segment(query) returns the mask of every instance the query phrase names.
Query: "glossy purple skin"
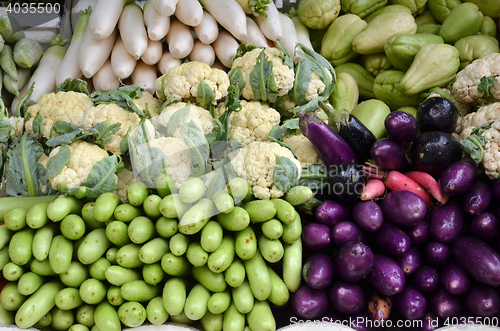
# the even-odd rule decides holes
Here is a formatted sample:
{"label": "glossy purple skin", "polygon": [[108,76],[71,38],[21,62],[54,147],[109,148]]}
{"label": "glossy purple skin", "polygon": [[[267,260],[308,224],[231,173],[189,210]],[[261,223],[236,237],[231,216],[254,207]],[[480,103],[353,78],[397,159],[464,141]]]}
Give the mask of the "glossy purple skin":
{"label": "glossy purple skin", "polygon": [[417,272],[414,277],[414,286],[419,290],[426,293],[433,292],[437,290],[440,286],[440,276],[438,271],[434,268],[427,265],[423,265]]}
{"label": "glossy purple skin", "polygon": [[302,275],[304,280],[306,284],[312,288],[317,289],[323,289],[330,285],[333,279],[334,275],[334,267],[333,260],[327,254],[323,253],[317,253],[309,256],[305,261],[302,270]]}
{"label": "glossy purple skin", "polygon": [[465,269],[459,265],[455,264],[448,264],[441,272],[441,282],[444,289],[448,292],[453,295],[461,295],[467,292],[470,288],[471,280],[469,275]]}
{"label": "glossy purple skin", "polygon": [[421,255],[418,249],[414,247],[410,247],[406,254],[396,259],[396,261],[402,270],[406,277],[414,275],[421,267],[422,263]]}
{"label": "glossy purple skin", "polygon": [[336,224],[350,219],[350,214],[349,210],[345,205],[333,200],[325,200],[322,204],[318,206],[315,212],[315,218],[316,222],[332,227]]}
{"label": "glossy purple skin", "polygon": [[421,320],[422,320],[422,326],[421,331],[431,331],[435,330],[440,327],[439,326],[439,319],[432,312],[429,312],[425,313]]}
{"label": "glossy purple skin", "polygon": [[474,316],[489,317],[497,316],[500,311],[500,297],[496,291],[490,286],[478,283],[473,285],[470,290],[465,297],[465,306]]}
{"label": "glossy purple skin", "polygon": [[453,256],[456,262],[466,269],[473,278],[485,284],[495,286],[500,285],[500,255],[491,247],[483,241],[469,235],[462,235],[456,239],[451,248]]}
{"label": "glossy purple skin", "polygon": [[430,264],[434,266],[441,266],[447,264],[451,256],[451,251],[449,247],[444,244],[434,241],[432,241],[427,244],[425,249],[427,261]]}
{"label": "glossy purple skin", "polygon": [[463,208],[466,214],[473,216],[477,215],[486,210],[490,203],[492,198],[491,191],[488,184],[480,180],[476,180],[468,192],[464,194],[463,199]]}
{"label": "glossy purple skin", "polygon": [[381,227],[383,223],[383,216],[382,211],[380,207],[375,201],[371,200],[366,201],[358,200],[353,204],[352,209],[352,214],[353,222],[358,225],[361,230],[371,233],[377,232]]}
{"label": "glossy purple skin", "polygon": [[405,283],[405,277],[403,272],[397,263],[392,259],[386,256],[374,254],[374,261],[372,270],[367,277],[368,282],[378,291],[389,296],[399,293],[404,289]]}
{"label": "glossy purple skin", "polygon": [[458,316],[462,309],[459,297],[452,295],[443,289],[441,289],[435,294],[431,297],[429,306],[431,310],[436,316],[440,318],[444,318]]}
{"label": "glossy purple skin", "polygon": [[480,239],[488,241],[497,238],[500,231],[500,221],[496,215],[490,212],[484,212],[472,218],[471,225],[471,230],[474,235]]}
{"label": "glossy purple skin", "polygon": [[380,139],[373,144],[371,148],[371,156],[374,162],[380,167],[386,170],[396,170],[401,172],[404,171],[407,165],[407,159],[405,151],[402,145],[398,142],[394,140],[385,138],[386,139]]}
{"label": "glossy purple skin", "polygon": [[370,331],[374,329],[370,327],[372,324],[367,322],[369,318],[367,314],[367,313],[364,312],[359,314],[352,316],[351,321],[352,319],[352,323],[349,323],[349,327],[352,328],[357,331]]}
{"label": "glossy purple skin", "polygon": [[335,225],[331,230],[331,236],[333,244],[336,248],[341,248],[347,243],[355,241],[356,242],[363,241],[363,235],[361,231],[357,225],[351,222],[347,221],[345,222],[341,222]]}
{"label": "glossy purple skin", "polygon": [[496,199],[497,202],[500,202],[500,179],[498,179],[494,181],[492,186],[491,189],[492,197]]}
{"label": "glossy purple skin", "polygon": [[346,281],[353,282],[358,282],[365,278],[370,272],[374,263],[374,256],[372,250],[366,245],[360,242],[351,242],[344,245],[337,253],[334,259],[334,268],[338,277]]}
{"label": "glossy purple skin", "polygon": [[380,249],[386,253],[399,257],[404,255],[411,247],[411,242],[409,237],[404,231],[397,227],[389,223],[385,223],[377,233],[375,237],[375,241]]}
{"label": "glossy purple skin", "polygon": [[320,317],[325,313],[329,306],[328,291],[323,290],[319,290],[313,289],[306,285],[303,285],[293,294],[292,299],[292,308],[295,313],[299,318],[308,319],[314,319]]}
{"label": "glossy purple skin", "polygon": [[385,198],[381,201],[380,206],[384,216],[384,219],[394,224],[406,227],[410,227],[415,225],[424,220],[427,212],[427,207],[425,201],[420,197],[414,193],[404,190],[400,190],[398,191],[393,191],[387,194]]}
{"label": "glossy purple skin", "polygon": [[319,252],[327,250],[331,247],[331,229],[327,226],[323,224],[317,223],[308,223],[303,229],[302,237],[304,249],[311,252]]}
{"label": "glossy purple skin", "polygon": [[418,135],[418,126],[416,118],[412,115],[406,112],[402,111],[395,111],[387,115],[384,122],[385,127],[389,136],[394,139],[399,141],[410,142],[414,140]]}
{"label": "glossy purple skin", "polygon": [[464,227],[464,214],[462,209],[457,200],[450,200],[443,205],[436,205],[430,210],[429,217],[429,229],[431,234],[434,239],[442,243],[451,243],[460,235]]}
{"label": "glossy purple skin", "polygon": [[442,174],[439,179],[440,186],[443,192],[447,193],[450,196],[456,196],[461,195],[467,192],[472,186],[474,182],[476,175],[476,166],[475,166],[469,162],[461,160],[449,166]]}
{"label": "glossy purple skin", "polygon": [[427,243],[430,239],[430,233],[428,223],[426,220],[420,222],[412,227],[407,229],[407,234],[409,235],[412,245],[418,246]]}
{"label": "glossy purple skin", "polygon": [[330,302],[333,308],[337,311],[343,314],[351,315],[359,313],[366,308],[366,299],[365,294],[363,290],[359,284],[337,281],[330,287],[329,294]]}
{"label": "glossy purple skin", "polygon": [[401,315],[406,319],[412,320],[421,319],[426,312],[427,308],[427,301],[423,293],[412,287],[407,286],[401,293],[396,296],[396,306]]}

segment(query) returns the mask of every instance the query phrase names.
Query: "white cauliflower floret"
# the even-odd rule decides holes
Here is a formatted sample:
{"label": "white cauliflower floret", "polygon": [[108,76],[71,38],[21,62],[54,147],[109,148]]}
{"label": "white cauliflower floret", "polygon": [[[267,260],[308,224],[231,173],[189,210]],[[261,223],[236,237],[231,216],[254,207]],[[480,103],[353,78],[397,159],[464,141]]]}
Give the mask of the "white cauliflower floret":
{"label": "white cauliflower floret", "polygon": [[[467,129],[472,131],[472,129],[481,125],[491,123],[495,121],[500,121],[500,102],[496,102],[486,106],[481,107],[475,112],[470,113],[463,117],[458,121],[456,131],[460,133]],[[465,137],[466,137],[471,133],[469,132]],[[462,139],[466,139],[463,136]]]}
{"label": "white cauliflower floret", "polygon": [[248,181],[253,187],[253,193],[256,198],[266,200],[283,196],[284,192],[278,189],[274,184],[273,173],[276,166],[276,156],[288,157],[297,167],[300,178],[301,168],[301,164],[293,155],[289,149],[274,142],[264,141],[266,142],[253,142],[238,151],[237,156],[232,159],[232,165],[237,174]]}
{"label": "white cauliflower floret", "polygon": [[[109,155],[107,151],[94,144],[79,140],[77,140],[69,145],[68,144],[71,156],[69,160],[61,172],[49,180],[51,185],[55,190],[60,185],[68,189],[81,186],[84,183],[91,172],[94,165]],[[60,147],[55,147],[49,155],[49,159],[59,152]]]}
{"label": "white cauliflower floret", "polygon": [[134,99],[134,103],[143,111],[147,108],[151,116],[157,116],[160,108],[161,108],[161,102],[157,99],[150,93],[146,91],[143,91],[141,97],[137,98]]}
{"label": "white cauliflower floret", "polygon": [[139,124],[140,120],[139,116],[137,114],[122,108],[116,104],[112,103],[108,104],[100,104],[85,111],[82,122],[82,127],[85,129],[89,129],[94,125],[105,121],[110,120],[109,124],[121,123],[121,127],[116,133],[112,135],[112,140],[104,149],[110,152],[119,155],[121,154],[120,145],[122,139],[130,128],[134,128]]}
{"label": "white cauliflower floret", "polygon": [[[201,107],[197,106],[193,104],[190,104],[190,109],[188,114],[184,121],[188,124],[191,120],[199,128],[204,135],[210,133],[213,129],[213,118],[209,111]],[[182,102],[176,102],[166,107],[157,118],[155,122],[157,126],[162,126],[166,128],[170,120],[174,113],[181,109],[186,107],[188,103]],[[180,128],[177,128],[174,134],[174,137],[181,137],[180,132]]]}
{"label": "white cauliflower floret", "polygon": [[212,68],[204,63],[193,61],[184,63],[182,65],[173,67],[165,74],[158,78],[155,82],[155,88],[158,98],[163,101],[171,97],[177,97],[185,100],[197,98],[198,85],[201,79],[211,88],[216,98],[211,102],[215,105],[217,101],[227,96],[227,90],[230,84],[228,76],[226,72],[219,69]]}
{"label": "white cauliflower floret", "polygon": [[128,201],[126,193],[126,189],[128,185],[134,182],[138,181],[138,178],[134,176],[134,175],[133,171],[131,171],[125,168],[124,168],[118,173],[117,174],[117,183],[118,189],[113,192],[115,193],[119,196],[122,203],[128,203]]}
{"label": "white cauliflower floret", "polygon": [[63,91],[56,93],[49,93],[41,96],[37,103],[29,107],[26,111],[30,114],[30,118],[25,122],[25,130],[32,130],[34,117],[38,115],[44,116],[43,129],[43,135],[48,138],[50,135],[51,128],[54,122],[59,121],[69,122],[80,128],[82,127],[82,119],[85,111],[93,105],[90,97],[84,93],[72,92],[64,92]]}
{"label": "white cauliflower floret", "polygon": [[265,49],[257,48],[246,53],[242,56],[234,60],[231,69],[238,67],[242,69],[245,82],[245,86],[242,93],[242,97],[248,100],[254,100],[254,94],[250,82],[250,75],[257,61],[257,58],[263,50],[267,59],[274,65],[272,70],[274,77],[276,89],[279,91],[278,96],[284,96],[293,88],[294,82],[294,70],[284,63],[281,57],[281,51],[276,48],[267,48]]}
{"label": "white cauliflower floret", "polygon": [[162,137],[149,141],[149,145],[152,147],[156,147],[163,151],[165,155],[165,167],[166,173],[172,177],[178,189],[182,183],[188,179],[192,172],[192,161],[190,149],[189,147],[182,138],[174,137]]}
{"label": "white cauliflower floret", "polygon": [[483,158],[482,163],[485,170],[485,174],[492,180],[496,179],[500,177],[500,121],[497,121],[492,124],[491,128],[485,131],[482,135],[487,141]]}
{"label": "white cauliflower floret", "polygon": [[498,80],[499,81],[490,87],[490,93],[495,99],[500,100],[500,53],[491,53],[479,59],[476,59],[462,70],[457,73],[456,80],[453,84],[452,90],[456,97],[467,103],[472,102],[479,98],[484,96],[484,92],[479,92],[478,87],[482,77],[489,76]]}
{"label": "white cauliflower floret", "polygon": [[316,149],[309,139],[302,134],[303,133],[298,133],[284,138],[283,141],[291,146],[295,151],[297,155],[298,159],[302,166],[314,164],[323,164],[323,161]]}
{"label": "white cauliflower floret", "polygon": [[280,120],[280,116],[279,112],[272,108],[267,104],[256,101],[248,102],[244,100],[241,100],[241,110],[238,112],[232,112],[229,118],[229,138],[240,143],[244,146],[254,141],[266,141],[269,134],[274,126],[279,125]]}

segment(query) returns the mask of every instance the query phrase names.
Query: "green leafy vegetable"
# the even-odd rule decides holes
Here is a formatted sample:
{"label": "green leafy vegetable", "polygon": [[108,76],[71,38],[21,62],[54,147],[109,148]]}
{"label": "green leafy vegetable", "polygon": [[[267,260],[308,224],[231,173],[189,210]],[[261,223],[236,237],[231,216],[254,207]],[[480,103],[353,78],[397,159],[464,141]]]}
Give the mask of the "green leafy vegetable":
{"label": "green leafy vegetable", "polygon": [[291,101],[300,106],[305,104],[308,102],[305,98],[307,94],[311,78],[312,72],[311,66],[308,61],[301,60],[295,68],[295,79],[294,84],[292,89],[288,94]]}
{"label": "green leafy vegetable", "polygon": [[161,114],[161,113],[165,108],[174,103],[177,102],[181,101],[182,100],[178,97],[170,97],[162,104],[159,110],[159,114]]}
{"label": "green leafy vegetable", "polygon": [[58,121],[54,122],[51,132],[51,137],[53,132],[55,132],[62,135],[56,136],[47,140],[46,145],[50,147],[55,147],[64,144],[69,144],[78,139],[94,143],[104,148],[106,146],[112,141],[112,135],[119,131],[121,124],[117,123],[110,124],[110,119],[96,124],[88,130],[80,129],[71,123],[63,121]]}
{"label": "green leafy vegetable", "polygon": [[319,105],[324,112],[325,112],[328,117],[328,124],[334,131],[339,132],[342,124],[347,126],[348,124],[350,113],[347,109],[337,110],[332,107],[328,104],[320,100]]}
{"label": "green leafy vegetable", "polygon": [[202,79],[201,79],[198,85],[197,92],[197,105],[204,108],[211,105],[212,102],[215,98],[215,94],[211,87]]}
{"label": "green leafy vegetable", "polygon": [[95,92],[90,95],[92,99],[91,99],[95,107],[100,104],[107,104],[114,103],[124,109],[137,114],[141,117],[145,116],[144,112],[140,109],[134,101],[134,99],[142,96],[142,89],[141,89],[134,85],[120,87],[116,90],[104,92]]}
{"label": "green leafy vegetable", "polygon": [[221,124],[220,129],[213,127],[221,133],[217,132],[218,138],[217,140],[226,141],[229,139],[229,119],[232,112],[239,112],[241,108],[240,98],[245,84],[242,69],[237,67],[231,71],[229,75],[230,83],[224,105],[225,107],[225,112],[217,119]]}
{"label": "green leafy vegetable", "polygon": [[288,158],[276,155],[276,160],[277,166],[273,172],[273,179],[275,184],[278,189],[286,193],[291,187],[297,186],[299,178],[299,174],[297,166]]}
{"label": "green leafy vegetable", "polygon": [[491,96],[490,89],[493,85],[494,85],[499,81],[495,78],[490,76],[483,76],[480,81],[479,85],[478,86],[478,92],[484,93],[484,97],[488,98],[489,97]]}
{"label": "green leafy vegetable", "polygon": [[210,154],[209,144],[207,140],[201,131],[192,121],[191,121],[181,126],[180,132],[182,137],[188,146],[189,146],[192,159],[192,177],[200,177],[204,174]]}
{"label": "green leafy vegetable", "polygon": [[314,191],[318,191],[324,188],[327,184],[327,166],[320,164],[313,164],[302,167],[301,177],[297,185],[305,186],[309,187]]}
{"label": "green leafy vegetable", "polygon": [[249,76],[250,84],[254,94],[254,100],[261,100],[265,102],[268,101],[272,103],[276,102],[278,95],[278,91],[275,85],[275,81],[273,71],[273,66],[272,62],[268,60],[266,55],[262,50],[257,58],[256,63],[254,67]]}
{"label": "green leafy vegetable", "polygon": [[62,146],[61,146],[57,154],[50,158],[47,162],[46,171],[47,169],[47,178],[52,178],[61,172],[66,164],[67,164],[71,156],[70,150],[68,145],[64,145]]}
{"label": "green leafy vegetable", "polygon": [[460,142],[463,147],[465,152],[469,154],[472,159],[478,163],[482,161],[484,156],[487,141],[485,137],[478,135],[472,134],[465,139],[461,140]]}
{"label": "green leafy vegetable", "polygon": [[282,51],[281,58],[285,64],[289,67],[293,69],[294,67],[294,63],[293,59],[291,55],[287,49],[279,39],[277,42],[277,44],[278,48]]}
{"label": "green leafy vegetable", "polygon": [[298,125],[298,118],[294,118],[285,121],[281,126],[277,126],[273,127],[268,137],[269,141],[275,142],[287,148],[291,151],[295,158],[299,158],[298,157],[293,147],[287,143],[283,141],[285,137],[290,137],[295,131],[300,129]]}
{"label": "green leafy vegetable", "polygon": [[254,16],[259,16],[267,17],[267,13],[266,12],[268,8],[268,4],[272,1],[270,0],[248,0],[251,9]]}
{"label": "green leafy vegetable", "polygon": [[211,132],[206,135],[206,138],[210,145],[213,142],[220,140],[221,137],[223,132],[223,126],[221,122],[218,119],[214,118],[213,122],[214,126]]}
{"label": "green leafy vegetable", "polygon": [[81,93],[88,95],[90,94],[88,90],[88,84],[86,81],[76,78],[68,78],[62,83],[58,86],[57,87],[55,93],[61,92],[62,91],[67,92],[71,91]]}
{"label": "green leafy vegetable", "polygon": [[29,114],[27,111],[30,105],[29,100],[33,92],[33,89],[35,85],[35,82],[33,82],[26,94],[19,102],[16,109],[16,115],[19,117],[24,117],[26,120],[29,116]]}

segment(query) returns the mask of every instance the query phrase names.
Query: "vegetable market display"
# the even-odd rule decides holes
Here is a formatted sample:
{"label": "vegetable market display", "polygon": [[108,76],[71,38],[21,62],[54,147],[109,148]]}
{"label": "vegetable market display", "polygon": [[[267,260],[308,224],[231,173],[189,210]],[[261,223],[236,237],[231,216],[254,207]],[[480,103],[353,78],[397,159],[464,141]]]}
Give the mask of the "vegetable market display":
{"label": "vegetable market display", "polygon": [[1,197],[0,256],[2,287],[0,294],[0,324],[51,330],[112,330],[171,321],[195,326],[201,330],[270,330],[307,320],[340,321],[351,319],[355,330],[367,330],[399,320],[414,321],[412,329],[432,330],[450,324],[500,324],[500,256],[499,249],[500,215],[496,206],[500,200],[498,115],[500,108],[498,31],[500,4],[492,0],[470,2],[435,0],[419,1],[301,0],[297,10],[281,14],[273,2],[236,0],[148,0],[144,2],[99,0],[81,13],[69,45],[57,35],[45,53],[35,41],[12,36],[12,30],[0,23],[0,32],[6,43],[0,57],[4,85],[0,114]]}

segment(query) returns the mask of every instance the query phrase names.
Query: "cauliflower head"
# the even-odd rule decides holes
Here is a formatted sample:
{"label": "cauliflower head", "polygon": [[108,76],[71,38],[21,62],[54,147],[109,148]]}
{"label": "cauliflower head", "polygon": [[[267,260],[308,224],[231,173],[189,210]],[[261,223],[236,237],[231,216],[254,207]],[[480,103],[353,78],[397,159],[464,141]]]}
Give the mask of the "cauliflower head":
{"label": "cauliflower head", "polygon": [[[69,189],[80,186],[84,183],[91,172],[94,165],[109,155],[108,152],[97,145],[79,140],[77,140],[69,145],[69,148],[71,155],[69,160],[61,172],[52,178],[48,179],[51,185],[56,190],[60,184],[68,188]],[[60,147],[55,147],[48,156],[50,158],[56,155],[59,151]]]}
{"label": "cauliflower head", "polygon": [[476,112],[472,112],[461,118],[460,117],[458,122],[456,131],[461,134],[461,139],[468,137],[473,129],[481,125],[491,123],[496,121],[500,121],[500,102],[496,102],[486,106],[480,107]]}
{"label": "cauliflower head", "polygon": [[228,75],[225,71],[211,67],[204,63],[193,61],[184,63],[182,65],[173,67],[165,74],[158,78],[155,82],[155,88],[158,98],[163,101],[171,97],[177,97],[186,100],[196,99],[199,81],[202,80],[211,88],[215,96],[212,102],[214,105],[221,99],[227,96],[227,90],[230,84]]}
{"label": "cauliflower head", "polygon": [[89,129],[94,125],[110,119],[110,124],[121,123],[120,129],[112,136],[112,141],[104,149],[110,152],[119,155],[121,154],[120,145],[121,141],[129,129],[137,127],[140,122],[140,118],[137,114],[122,108],[116,104],[112,103],[108,104],[100,104],[94,107],[87,109],[83,115],[82,126],[85,129]]}
{"label": "cauliflower head", "polygon": [[269,134],[274,126],[279,125],[280,120],[280,116],[279,112],[269,106],[268,104],[257,101],[249,101],[241,100],[241,110],[238,112],[232,112],[229,118],[229,138],[240,143],[243,146],[255,141],[266,141]]}
{"label": "cauliflower head", "polygon": [[470,103],[484,96],[484,92],[479,92],[478,89],[482,77],[489,76],[498,80],[499,81],[490,87],[490,93],[495,99],[500,100],[500,53],[491,53],[479,59],[476,59],[462,70],[457,73],[455,82],[453,83],[452,90],[456,97],[465,102]]}
{"label": "cauliflower head", "polygon": [[165,167],[166,173],[172,177],[175,183],[178,189],[182,183],[188,179],[192,172],[192,161],[190,149],[189,147],[182,138],[174,137],[162,137],[148,141],[150,146],[159,148],[165,155]]}
{"label": "cauliflower head", "polygon": [[500,120],[492,124],[491,128],[485,131],[482,135],[486,139],[487,143],[485,148],[485,152],[483,157],[482,164],[486,174],[490,179],[494,180],[500,177]]}
{"label": "cauliflower head", "polygon": [[153,116],[157,116],[161,107],[161,102],[157,99],[150,93],[146,91],[143,91],[141,97],[133,99],[135,103],[141,110],[145,111],[147,105],[148,110],[152,117]]}
{"label": "cauliflower head", "polygon": [[287,143],[294,149],[296,153],[301,166],[304,166],[314,164],[324,164],[322,158],[318,153],[316,149],[309,139],[301,133],[297,133],[299,134],[294,134],[289,137],[284,137],[283,142]]}
{"label": "cauliflower head", "polygon": [[276,155],[289,158],[297,167],[299,171],[299,177],[301,172],[301,164],[293,155],[291,151],[287,148],[282,146],[277,143],[268,141],[262,142],[255,141],[242,148],[232,160],[232,166],[237,174],[248,181],[253,187],[253,193],[256,198],[266,200],[273,198],[278,198],[284,195],[284,192],[278,189],[274,184],[273,173],[276,166]]}
{"label": "cauliflower head", "polygon": [[[193,121],[202,132],[205,135],[209,133],[213,130],[213,118],[209,111],[201,107],[197,106],[193,104],[190,104],[190,109],[188,114],[185,119],[185,123],[190,123],[188,122]],[[166,107],[157,118],[155,121],[155,125],[166,127],[175,112],[187,106],[187,103],[183,102],[176,102]],[[177,128],[174,134],[174,137],[181,137],[180,132],[180,128]]]}
{"label": "cauliflower head", "polygon": [[27,110],[29,113],[29,118],[25,124],[25,130],[33,130],[33,121],[36,115],[40,115],[44,116],[43,129],[42,127],[44,137],[49,137],[53,123],[57,121],[62,121],[69,122],[80,128],[82,127],[84,112],[91,107],[93,104],[90,97],[84,93],[72,92],[74,91],[66,92],[61,91],[57,93],[49,93],[41,96],[37,103],[30,106]]}
{"label": "cauliflower head", "polygon": [[278,96],[284,96],[293,88],[294,82],[294,70],[285,64],[284,63],[281,57],[281,51],[277,48],[268,48],[264,49],[260,48],[256,48],[240,57],[233,60],[231,70],[239,66],[242,70],[245,82],[245,86],[242,93],[242,97],[248,100],[254,99],[254,94],[250,82],[250,75],[257,61],[257,58],[263,50],[267,58],[273,65],[272,71],[274,76],[276,89],[279,91]]}
{"label": "cauliflower head", "polygon": [[137,181],[139,179],[134,175],[133,171],[131,171],[125,168],[124,168],[119,172],[117,174],[117,183],[118,189],[113,192],[115,193],[119,196],[122,203],[128,203],[128,201],[126,191],[127,186],[132,183]]}

